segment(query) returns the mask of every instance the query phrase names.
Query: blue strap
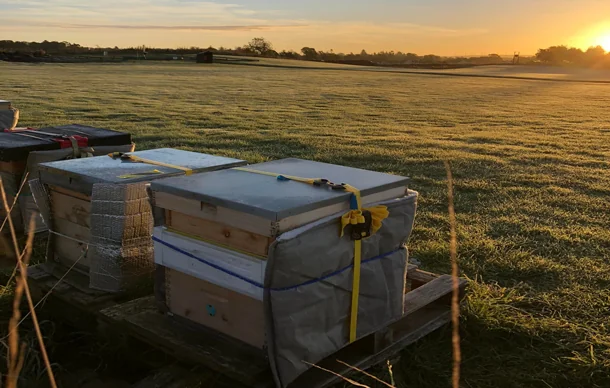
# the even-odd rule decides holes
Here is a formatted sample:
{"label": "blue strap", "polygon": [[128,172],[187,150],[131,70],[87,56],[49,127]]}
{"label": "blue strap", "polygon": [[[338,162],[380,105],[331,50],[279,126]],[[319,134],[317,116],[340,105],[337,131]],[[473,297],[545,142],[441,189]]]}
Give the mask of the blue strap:
{"label": "blue strap", "polygon": [[352,192],[352,194],[350,197],[350,209],[353,210],[359,210],[358,205],[357,197]]}
{"label": "blue strap", "polygon": [[[276,288],[267,288],[262,284],[217,265],[205,259],[198,257],[193,254],[153,236],[153,241],[157,242],[173,250],[209,266],[229,275],[239,279],[258,288],[264,289],[268,289],[272,291],[288,291],[296,289],[300,287],[317,283],[340,274],[353,267],[353,263],[347,266],[335,271],[321,277],[312,279],[296,285]],[[364,264],[379,260],[389,256],[405,248],[401,247],[393,251],[362,261],[361,264]]]}

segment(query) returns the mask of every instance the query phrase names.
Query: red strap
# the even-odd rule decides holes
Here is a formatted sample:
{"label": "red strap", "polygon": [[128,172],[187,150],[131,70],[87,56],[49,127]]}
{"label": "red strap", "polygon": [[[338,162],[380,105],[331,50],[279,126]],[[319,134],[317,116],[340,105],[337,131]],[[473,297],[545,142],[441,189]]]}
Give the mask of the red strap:
{"label": "red strap", "polygon": [[68,148],[72,147],[72,143],[69,138],[76,139],[78,147],[88,147],[88,138],[84,136],[77,135],[67,136],[63,136],[60,134],[56,134],[43,132],[31,127],[26,127],[24,128],[16,128],[13,130],[4,129],[4,132],[11,133],[20,134],[24,132],[22,135],[35,138],[42,140],[46,140],[46,139],[35,136],[25,134],[29,132],[35,134],[49,136],[49,141],[54,141],[60,144],[60,148]]}
{"label": "red strap", "polygon": [[[74,139],[77,141],[78,147],[87,147],[88,145],[88,138],[82,136],[76,135],[70,137]],[[60,144],[60,148],[71,148],[72,144],[69,138],[54,138],[56,139],[52,139]]]}

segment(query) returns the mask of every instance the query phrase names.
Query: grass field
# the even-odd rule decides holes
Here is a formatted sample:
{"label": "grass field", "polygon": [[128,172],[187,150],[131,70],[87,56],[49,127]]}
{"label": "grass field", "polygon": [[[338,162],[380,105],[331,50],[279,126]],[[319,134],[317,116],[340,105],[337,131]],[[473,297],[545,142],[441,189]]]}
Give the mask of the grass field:
{"label": "grass field", "polygon": [[[461,322],[463,387],[610,387],[610,144],[610,85],[454,77],[357,71],[291,69],[253,66],[164,64],[87,65],[21,65],[0,63],[2,97],[12,100],[21,111],[21,125],[37,126],[77,123],[128,131],[134,135],[138,148],[173,147],[242,158],[254,162],[285,157],[298,157],[411,176],[413,189],[421,194],[415,229],[409,244],[411,253],[428,271],[449,272],[447,196],[443,159],[451,160],[455,183],[460,268],[472,282]],[[449,385],[451,350],[449,327],[405,350],[400,365],[394,366],[401,387],[445,387]]]}

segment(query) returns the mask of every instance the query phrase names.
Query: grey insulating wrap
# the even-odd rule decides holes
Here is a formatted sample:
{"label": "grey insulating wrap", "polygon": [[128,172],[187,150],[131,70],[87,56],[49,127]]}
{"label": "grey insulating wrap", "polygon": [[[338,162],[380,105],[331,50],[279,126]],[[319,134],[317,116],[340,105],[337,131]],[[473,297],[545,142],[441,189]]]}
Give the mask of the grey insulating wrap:
{"label": "grey insulating wrap", "polygon": [[90,262],[90,288],[110,292],[128,291],[139,286],[146,286],[147,280],[152,286],[152,274],[154,270],[154,258],[152,237],[153,223],[153,216],[146,183],[137,183],[124,185],[110,184],[94,184],[91,199],[91,242],[87,256]]}
{"label": "grey insulating wrap", "polygon": [[19,119],[19,110],[15,108],[8,108],[10,109],[0,110],[0,131],[7,129],[12,130],[16,127]]}
{"label": "grey insulating wrap", "polygon": [[[265,277],[265,290],[264,299],[266,319],[266,331],[269,359],[278,387],[285,387],[310,367],[301,361],[316,363],[348,345],[353,268],[348,269],[324,280],[287,290],[273,290],[279,288],[288,287],[328,275],[351,265],[354,257],[354,243],[347,232],[341,239],[339,235],[341,213],[282,234],[273,244],[270,249]],[[389,216],[375,235],[363,240],[357,337],[363,337],[385,327],[390,322],[402,316],[403,310],[408,253],[404,245],[412,231],[418,194],[412,190],[404,198],[383,202],[389,209]],[[377,258],[369,262],[364,261],[372,258]]]}
{"label": "grey insulating wrap", "polygon": [[[30,181],[37,178],[39,170],[38,165],[42,163],[64,160],[74,158],[74,150],[70,148],[42,151],[34,151],[30,152],[27,159],[26,172],[28,172],[27,180]],[[24,225],[28,225],[30,218],[38,213],[38,208],[30,190],[29,185],[25,184],[19,197],[19,206]],[[135,144],[109,146],[85,147],[79,148],[80,157],[97,156],[101,156],[113,152],[132,152],[135,148]],[[48,229],[41,218],[37,216],[36,221],[36,231],[37,233]]]}

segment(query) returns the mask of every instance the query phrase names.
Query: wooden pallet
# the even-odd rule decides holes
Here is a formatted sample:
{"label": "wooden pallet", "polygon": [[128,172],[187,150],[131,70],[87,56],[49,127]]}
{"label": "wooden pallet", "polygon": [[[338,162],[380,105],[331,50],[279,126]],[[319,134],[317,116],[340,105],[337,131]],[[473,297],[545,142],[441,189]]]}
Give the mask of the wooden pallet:
{"label": "wooden pallet", "polygon": [[171,364],[158,369],[153,373],[133,385],[132,388],[241,388],[233,382],[235,381],[220,377],[217,373],[197,367],[193,368],[189,368],[176,364]]}
{"label": "wooden pallet", "polygon": [[34,299],[38,301],[44,298],[44,310],[50,313],[77,328],[86,329],[94,329],[98,322],[98,315],[99,311],[134,298],[123,294],[116,294],[90,289],[88,276],[74,269],[69,271],[63,266],[51,263],[43,263],[28,268],[28,283]]}
{"label": "wooden pallet", "polygon": [[[155,348],[181,364],[162,369],[141,382],[141,387],[164,387],[183,388],[209,386],[210,370],[228,378],[217,378],[214,387],[249,387],[270,388],[274,387],[269,366],[264,354],[259,350],[178,318],[170,318],[160,313],[153,295],[129,300],[126,296],[106,293],[89,289],[87,276],[71,270],[60,283],[58,279],[66,273],[64,267],[46,263],[30,267],[28,271],[29,285],[36,300],[47,295],[43,308],[75,327],[89,330],[98,328],[103,335],[110,335],[113,340],[127,341],[138,348]],[[452,279],[447,275],[440,276],[420,270],[411,264],[407,270],[408,291],[405,297],[405,315],[385,329],[362,338],[317,364],[342,375],[349,375],[352,371],[337,359],[364,370],[381,363],[398,358],[401,350],[449,322]],[[293,383],[289,388],[324,388],[339,382],[340,378],[313,367]],[[460,279],[459,287],[462,295],[466,284],[466,280]]]}
{"label": "wooden pallet", "polygon": [[[275,387],[267,360],[260,351],[242,343],[228,339],[202,327],[189,325],[175,317],[171,319],[159,312],[153,296],[148,296],[106,308],[100,311],[100,318],[106,325],[119,327],[130,336],[164,351],[181,362],[192,365],[202,365],[229,377],[248,387]],[[360,369],[364,370],[390,359],[397,359],[401,350],[449,322],[451,313],[450,302],[452,290],[452,278],[448,275],[438,276],[418,269],[414,266],[410,266],[407,272],[409,286],[405,299],[405,315],[381,331],[362,338],[317,364],[324,368],[343,375],[351,374],[352,370],[336,360],[340,360]],[[324,388],[339,382],[340,378],[316,368],[312,368],[290,385],[290,388]],[[460,278],[459,286],[462,296],[467,282]]]}

